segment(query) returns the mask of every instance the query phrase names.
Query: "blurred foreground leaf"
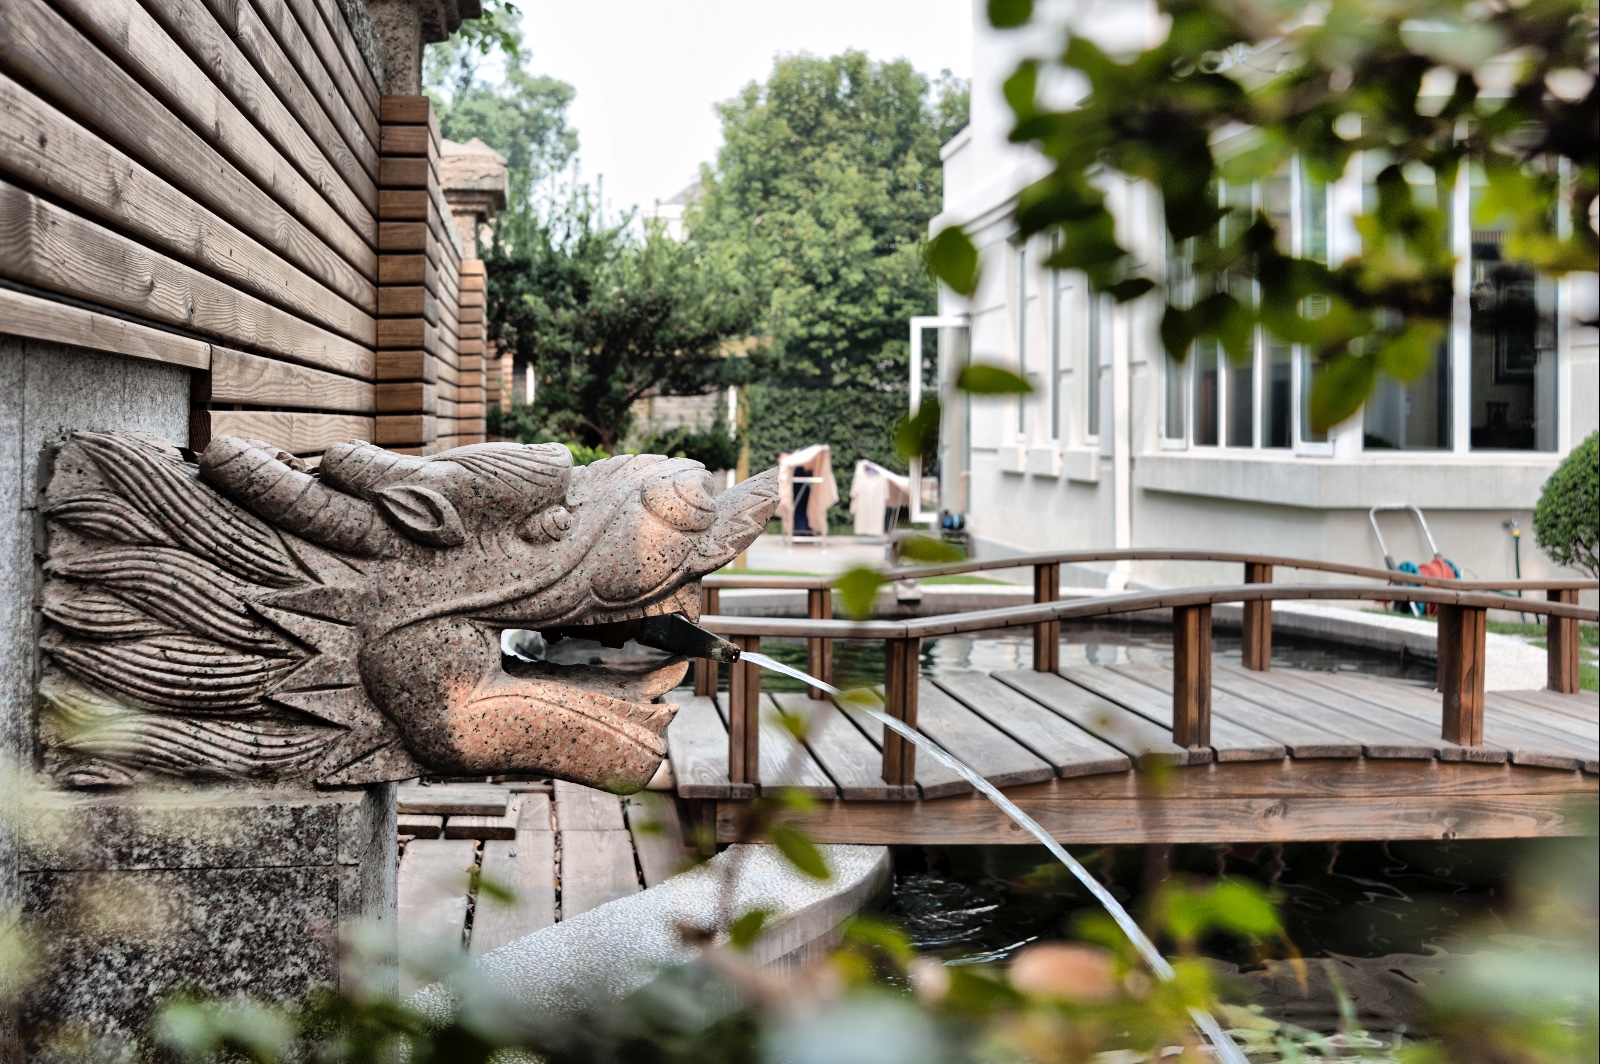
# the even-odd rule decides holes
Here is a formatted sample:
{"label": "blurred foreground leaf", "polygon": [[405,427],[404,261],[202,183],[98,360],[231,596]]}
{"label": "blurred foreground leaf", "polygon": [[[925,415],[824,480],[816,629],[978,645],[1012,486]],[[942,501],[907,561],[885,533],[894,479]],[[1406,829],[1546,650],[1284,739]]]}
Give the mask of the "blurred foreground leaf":
{"label": "blurred foreground leaf", "polygon": [[989,364],[975,363],[964,368],[957,379],[956,386],[958,390],[979,395],[1029,394],[1034,390],[1026,380],[1010,370],[1003,367]]}
{"label": "blurred foreground leaf", "polygon": [[814,879],[827,880],[832,876],[819,848],[806,836],[798,830],[788,825],[777,825],[770,830],[771,843],[801,872]]}
{"label": "blurred foreground leaf", "polygon": [[943,230],[931,239],[926,250],[927,265],[934,276],[957,294],[969,297],[975,293],[979,278],[979,259],[977,249],[964,231],[957,225]]}
{"label": "blurred foreground leaf", "polygon": [[846,615],[854,619],[863,619],[870,614],[877,591],[885,581],[884,576],[876,570],[868,567],[858,567],[846,571],[834,580],[834,586],[840,593],[841,606]]}

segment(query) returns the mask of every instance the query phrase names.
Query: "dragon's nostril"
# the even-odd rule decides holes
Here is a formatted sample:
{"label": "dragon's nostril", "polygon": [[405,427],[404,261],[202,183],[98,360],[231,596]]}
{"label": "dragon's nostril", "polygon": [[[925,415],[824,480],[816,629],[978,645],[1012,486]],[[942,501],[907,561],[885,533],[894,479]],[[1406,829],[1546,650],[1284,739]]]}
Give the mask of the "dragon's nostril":
{"label": "dragon's nostril", "polygon": [[536,540],[541,538],[553,541],[561,540],[572,526],[573,518],[569,511],[563,506],[557,506],[531,516],[523,525],[522,534],[525,539]]}
{"label": "dragon's nostril", "polygon": [[715,523],[716,507],[710,492],[710,476],[702,469],[688,469],[679,472],[671,478],[657,480],[646,486],[640,494],[648,511],[680,531],[703,531]]}

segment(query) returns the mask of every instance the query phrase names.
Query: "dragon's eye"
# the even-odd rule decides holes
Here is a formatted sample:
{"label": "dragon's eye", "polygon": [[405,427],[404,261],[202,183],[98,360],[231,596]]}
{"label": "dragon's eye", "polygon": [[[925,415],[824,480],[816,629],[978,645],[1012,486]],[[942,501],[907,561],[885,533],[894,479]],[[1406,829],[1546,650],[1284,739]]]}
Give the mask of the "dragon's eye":
{"label": "dragon's eye", "polygon": [[711,477],[704,469],[684,469],[669,478],[657,479],[642,490],[642,500],[648,510],[671,526],[681,531],[703,531],[715,523],[716,507],[711,492]]}

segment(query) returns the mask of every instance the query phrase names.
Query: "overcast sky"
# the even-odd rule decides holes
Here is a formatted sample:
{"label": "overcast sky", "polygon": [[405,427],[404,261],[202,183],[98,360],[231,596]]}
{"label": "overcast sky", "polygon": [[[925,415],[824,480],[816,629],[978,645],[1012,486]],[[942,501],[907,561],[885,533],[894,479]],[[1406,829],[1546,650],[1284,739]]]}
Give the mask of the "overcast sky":
{"label": "overcast sky", "polygon": [[584,179],[604,174],[604,197],[609,210],[668,199],[696,177],[701,162],[713,162],[721,131],[712,104],[735,95],[749,81],[766,79],[776,54],[806,52],[825,57],[853,47],[876,59],[906,58],[931,77],[947,68],[960,77],[970,77],[972,0],[521,0],[525,47],[531,53],[528,69],[572,83],[577,93],[569,115],[578,132]]}

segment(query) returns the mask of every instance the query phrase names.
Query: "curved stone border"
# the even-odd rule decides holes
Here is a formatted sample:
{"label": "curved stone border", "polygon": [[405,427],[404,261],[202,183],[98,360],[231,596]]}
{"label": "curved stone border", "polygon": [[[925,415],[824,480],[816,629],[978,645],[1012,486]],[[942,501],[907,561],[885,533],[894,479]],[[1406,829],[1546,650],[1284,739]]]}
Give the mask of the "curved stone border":
{"label": "curved stone border", "polygon": [[[650,982],[661,970],[691,961],[698,951],[685,943],[678,927],[714,927],[724,907],[725,876],[731,862],[739,862],[730,910],[734,917],[758,908],[769,911],[767,928],[751,950],[761,963],[783,963],[830,937],[844,920],[864,906],[887,880],[891,867],[888,847],[835,845],[820,847],[833,875],[822,882],[799,873],[772,846],[733,846],[707,863],[640,893],[617,900],[510,943],[483,956],[468,968],[465,980],[541,1013],[575,1013],[603,998],[620,998]],[[451,979],[423,987],[407,1003],[436,1023],[448,1023],[457,1008]]]}

